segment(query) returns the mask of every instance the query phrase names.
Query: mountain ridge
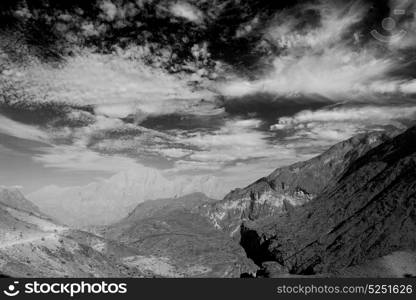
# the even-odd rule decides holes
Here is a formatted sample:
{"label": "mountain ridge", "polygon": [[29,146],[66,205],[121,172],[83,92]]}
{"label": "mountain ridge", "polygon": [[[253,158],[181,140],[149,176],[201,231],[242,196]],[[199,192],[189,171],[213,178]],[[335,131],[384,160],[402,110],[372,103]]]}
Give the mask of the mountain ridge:
{"label": "mountain ridge", "polygon": [[302,205],[310,201],[325,188],[336,180],[343,172],[348,165],[368,151],[386,141],[390,138],[391,133],[379,132],[372,132],[358,135],[335,145],[323,153],[307,161],[299,162],[289,166],[277,169],[267,176],[260,179],[243,189],[235,189],[225,196],[223,200],[203,208],[204,212],[215,226],[238,238],[239,228],[242,221],[259,219],[288,211],[297,206]]}
{"label": "mountain ridge", "polygon": [[215,198],[225,194],[226,186],[217,178],[210,176],[190,176],[172,180],[166,177],[160,172],[150,168],[139,168],[117,173],[109,178],[91,183],[84,186],[66,187],[49,186],[28,195],[29,199],[39,206],[44,212],[58,219],[68,225],[79,227],[98,225],[107,225],[118,221],[126,216],[142,201],[163,198],[181,196],[195,192],[201,192]]}
{"label": "mountain ridge", "polygon": [[244,223],[241,228],[241,243],[249,256],[258,264],[268,261],[275,261],[294,274],[315,274],[340,271],[392,253],[396,251],[409,250],[414,251],[416,247],[416,201],[416,126],[402,134],[374,148],[353,162],[334,185],[327,188],[313,200],[288,212],[270,218]]}

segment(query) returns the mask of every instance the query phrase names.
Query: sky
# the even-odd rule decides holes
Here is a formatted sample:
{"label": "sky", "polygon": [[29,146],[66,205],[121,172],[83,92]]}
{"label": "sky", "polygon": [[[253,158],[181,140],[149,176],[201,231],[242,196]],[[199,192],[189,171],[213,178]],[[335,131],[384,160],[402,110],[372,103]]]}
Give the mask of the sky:
{"label": "sky", "polygon": [[154,168],[167,177],[210,175],[225,180],[231,188],[244,186],[278,168],[317,155],[334,144],[361,132],[390,129],[403,130],[414,123],[416,115],[416,16],[416,4],[412,1],[287,1],[272,5],[266,1],[153,1],[149,0],[127,1],[116,0],[74,1],[72,5],[51,7],[47,0],[34,4],[18,1],[3,9],[0,38],[0,185],[20,186],[26,194],[48,185],[68,186],[81,185],[131,169]]}

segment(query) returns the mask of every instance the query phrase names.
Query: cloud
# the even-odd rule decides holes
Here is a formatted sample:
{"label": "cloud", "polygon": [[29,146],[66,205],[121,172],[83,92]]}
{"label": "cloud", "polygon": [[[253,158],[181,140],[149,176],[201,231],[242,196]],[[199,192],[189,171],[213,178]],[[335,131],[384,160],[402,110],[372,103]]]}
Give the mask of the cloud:
{"label": "cloud", "polygon": [[331,46],[344,43],[345,36],[351,29],[351,27],[361,21],[364,17],[369,7],[364,3],[356,1],[351,3],[345,4],[338,1],[317,1],[319,2],[305,4],[300,8],[304,11],[314,12],[319,14],[319,25],[315,27],[311,25],[305,28],[303,24],[307,16],[303,15],[302,18],[297,17],[284,10],[278,13],[275,17],[275,22],[265,31],[265,38],[271,41],[281,48],[294,50],[302,48],[325,49],[329,44]]}
{"label": "cloud", "polygon": [[284,161],[288,161],[293,162],[298,156],[295,149],[285,143],[281,143],[277,140],[273,142],[273,137],[271,133],[260,130],[261,121],[256,119],[235,119],[226,121],[224,125],[218,130],[203,132],[176,132],[177,141],[184,145],[188,145],[188,149],[193,151],[185,157],[175,161],[173,169],[179,171],[212,170],[225,171],[237,164],[251,165],[255,165],[260,161],[266,159],[271,161],[278,160],[277,156]]}
{"label": "cloud", "polygon": [[400,93],[413,94],[413,78],[404,78],[400,80],[391,77],[391,72],[398,69],[402,64],[403,57],[397,53],[381,51],[376,45],[376,39],[366,45],[357,40],[361,32],[357,29],[358,23],[363,21],[368,11],[369,7],[361,1],[355,1],[343,4],[339,1],[319,1],[314,4],[305,4],[298,6],[296,11],[314,11],[317,20],[305,23],[305,16],[300,17],[289,10],[282,10],[276,17],[277,21],[268,28],[265,33],[265,38],[279,49],[279,55],[274,58],[269,71],[255,79],[235,78],[219,85],[219,91],[228,96],[235,97],[259,93],[268,93],[279,96],[294,97],[301,95],[311,96],[318,95],[325,97],[335,102],[346,100],[359,101],[364,97],[373,97],[379,94],[396,94]]}
{"label": "cloud", "polygon": [[26,125],[12,120],[4,116],[0,115],[0,133],[9,135],[13,137],[46,143],[48,140],[48,135],[43,131],[36,126]]}
{"label": "cloud", "polygon": [[364,106],[362,107],[354,107],[344,108],[326,109],[314,111],[303,111],[292,117],[284,117],[279,119],[279,123],[271,126],[271,130],[280,130],[297,126],[300,124],[306,124],[312,122],[363,122],[369,124],[388,124],[395,120],[406,119],[414,119],[416,116],[416,106]]}
{"label": "cloud", "polygon": [[178,139],[181,143],[190,145],[199,149],[189,156],[189,159],[201,162],[224,163],[239,159],[247,159],[264,156],[270,150],[266,140],[267,134],[256,129],[260,126],[261,121],[256,119],[242,120],[228,120],[219,130],[208,132],[177,132]]}
{"label": "cloud", "polygon": [[318,54],[312,53],[306,53],[301,57],[296,57],[288,56],[276,58],[273,63],[274,71],[265,78],[254,81],[236,81],[228,83],[220,89],[225,95],[232,96],[243,96],[248,94],[265,93],[294,97],[301,95],[321,95],[338,102],[341,99],[358,99],[362,92],[371,93],[372,89],[367,88],[367,84],[385,74],[392,68],[393,64],[390,60],[378,59],[365,53],[356,53],[340,48],[333,48],[324,50]]}
{"label": "cloud", "polygon": [[184,2],[178,2],[173,4],[172,4],[169,9],[172,14],[177,17],[183,18],[191,22],[198,23],[202,23],[204,18],[204,16],[202,12],[196,7],[188,3]]}
{"label": "cloud", "polygon": [[57,168],[66,171],[99,171],[113,173],[120,171],[127,170],[139,164],[134,159],[119,155],[111,154],[113,155],[107,155],[99,153],[77,145],[56,145],[50,148],[45,148],[43,153],[35,155],[32,159],[36,162],[42,163],[46,168]]}
{"label": "cloud", "polygon": [[298,143],[298,147],[303,147],[300,143],[311,148],[328,146],[337,142],[347,139],[356,134],[373,130],[382,130],[384,126],[390,125],[400,129],[406,128],[405,123],[416,118],[416,106],[363,106],[359,107],[345,107],[312,111],[308,110],[300,112],[293,116],[280,118],[278,123],[270,127],[271,131],[285,132],[287,135],[285,139],[294,143]]}
{"label": "cloud", "polygon": [[[65,103],[71,105],[88,106],[98,106],[97,111],[107,115],[124,117],[130,113],[134,114],[137,110],[143,114],[161,114],[192,109],[197,112],[201,99],[207,100],[201,107],[206,111],[209,101],[213,99],[214,94],[206,90],[196,90],[188,85],[189,78],[169,74],[160,69],[148,67],[138,60],[133,60],[123,57],[124,53],[115,53],[107,55],[90,53],[87,51],[82,54],[69,57],[63,66],[56,68],[40,63],[33,63],[22,68],[16,66],[0,74],[2,81],[1,89],[6,95],[10,93],[5,84],[12,87],[11,92],[15,93],[16,88],[27,102],[46,102]],[[210,108],[215,109],[214,103]]]}
{"label": "cloud", "polygon": [[400,84],[399,87],[400,91],[401,91],[406,94],[416,94],[416,79]]}
{"label": "cloud", "polygon": [[102,1],[99,6],[103,13],[103,17],[108,21],[113,21],[115,18],[118,12],[118,10],[117,6],[110,1]]}

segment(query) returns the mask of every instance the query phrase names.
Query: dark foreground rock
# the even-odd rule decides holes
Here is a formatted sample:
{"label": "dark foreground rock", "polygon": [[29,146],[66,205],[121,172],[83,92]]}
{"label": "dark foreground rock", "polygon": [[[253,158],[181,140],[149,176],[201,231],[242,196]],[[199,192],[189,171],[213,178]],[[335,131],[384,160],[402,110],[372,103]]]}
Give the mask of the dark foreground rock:
{"label": "dark foreground rock", "polygon": [[416,127],[380,145],[352,162],[345,172],[337,179],[333,185],[329,184],[322,193],[310,202],[274,217],[243,224],[241,230],[241,243],[248,255],[258,264],[268,261],[274,261],[286,268],[293,274],[301,274],[334,273],[401,250],[416,249]]}

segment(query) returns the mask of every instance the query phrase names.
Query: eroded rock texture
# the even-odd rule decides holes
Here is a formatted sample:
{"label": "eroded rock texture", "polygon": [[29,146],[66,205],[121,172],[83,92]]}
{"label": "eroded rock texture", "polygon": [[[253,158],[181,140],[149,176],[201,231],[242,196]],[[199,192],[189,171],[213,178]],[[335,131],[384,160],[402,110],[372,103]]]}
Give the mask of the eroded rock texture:
{"label": "eroded rock texture", "polygon": [[404,249],[416,249],[416,130],[414,126],[403,134],[378,146],[353,162],[334,184],[329,186],[313,200],[286,213],[259,221],[244,224],[241,229],[241,243],[248,253],[258,264],[267,261],[276,261],[295,274],[312,274],[333,272]]}

